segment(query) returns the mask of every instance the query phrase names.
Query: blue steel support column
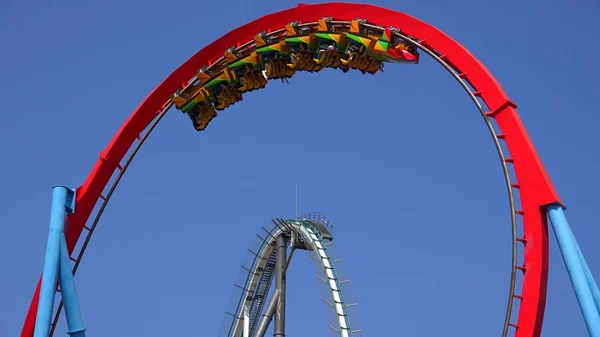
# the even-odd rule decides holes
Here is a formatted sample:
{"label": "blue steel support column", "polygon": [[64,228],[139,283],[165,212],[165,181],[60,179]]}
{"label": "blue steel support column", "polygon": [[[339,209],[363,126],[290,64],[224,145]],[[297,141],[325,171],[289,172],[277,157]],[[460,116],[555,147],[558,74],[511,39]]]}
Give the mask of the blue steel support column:
{"label": "blue steel support column", "polygon": [[64,223],[67,210],[66,206],[69,192],[70,190],[64,187],[54,186],[52,192],[52,201],[51,208],[50,227],[45,260],[42,277],[42,280],[34,333],[34,337],[45,337],[49,335],[51,321],[59,270],[61,243],[61,237],[64,231]]}
{"label": "blue steel support column", "polygon": [[595,303],[597,311],[600,313],[600,291],[591,271],[579,246],[570,228],[569,228],[571,236],[576,248],[581,265],[582,263],[583,270]]}
{"label": "blue steel support column", "polygon": [[64,237],[64,226],[66,215],[71,214],[74,210],[74,191],[62,186],[53,187],[49,235],[44,266],[34,333],[34,337],[46,337],[49,335],[57,284],[60,272],[61,283],[61,287],[70,330],[74,330],[73,336],[78,337],[85,336],[83,326],[79,312],[78,303],[75,293],[74,283],[70,266],[69,258]]}
{"label": "blue steel support column", "polygon": [[79,302],[76,291],[74,279],[70,263],[69,255],[64,234],[61,234],[61,250],[60,273],[60,281],[61,291],[68,328],[68,334],[72,337],[85,337],[85,329],[80,311]]}
{"label": "blue steel support column", "polygon": [[583,265],[578,250],[577,244],[571,231],[561,206],[556,203],[547,207],[547,212],[553,228],[566,266],[578,301],[589,333],[591,337],[600,337],[600,314],[597,310]]}

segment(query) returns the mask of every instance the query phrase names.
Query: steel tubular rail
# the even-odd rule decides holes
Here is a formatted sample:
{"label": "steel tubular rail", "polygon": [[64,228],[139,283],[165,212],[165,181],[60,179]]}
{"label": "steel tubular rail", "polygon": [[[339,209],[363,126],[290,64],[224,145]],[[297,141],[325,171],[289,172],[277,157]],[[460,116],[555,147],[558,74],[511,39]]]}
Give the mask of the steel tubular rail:
{"label": "steel tubular rail", "polygon": [[[499,139],[504,141],[510,153],[510,158],[499,152],[508,186],[513,230],[513,267],[511,273],[511,292],[503,336],[507,335],[507,326],[514,326],[516,337],[539,337],[541,333],[546,294],[548,271],[548,243],[546,218],[542,206],[561,202],[516,111],[516,106],[489,72],[467,49],[435,27],[403,13],[371,5],[335,2],[311,5],[303,5],[267,15],[237,28],[200,50],[159,84],[128,118],[103,152],[82,186],[77,189],[77,212],[66,219],[65,232],[68,249],[72,254],[90,216],[116,169],[121,170],[117,179],[121,177],[124,170],[120,162],[143,131],[157,115],[163,115],[172,94],[177,90],[189,85],[197,70],[204,66],[215,67],[223,58],[223,52],[232,45],[240,46],[251,46],[254,35],[262,30],[273,35],[289,22],[298,21],[303,25],[309,25],[324,17],[343,19],[365,18],[381,27],[395,26],[399,28],[401,36],[406,37],[439,62],[461,83],[484,116],[488,128],[492,133],[497,150],[501,149]],[[516,268],[524,271],[522,293],[518,295],[514,293],[516,257],[516,242],[524,243],[524,264]],[[39,294],[39,281],[22,330],[21,337],[32,337]],[[518,321],[513,325],[509,320],[513,298],[520,298]],[[516,238],[516,216],[523,218],[524,237]],[[518,189],[521,199],[521,209],[516,210],[512,189]],[[512,165],[518,181],[514,183],[510,182],[507,163]],[[496,134],[490,121],[493,117],[498,124],[502,133]],[[86,246],[92,231],[88,231]],[[102,210],[106,205],[107,200],[103,201]]]}
{"label": "steel tubular rail", "polygon": [[517,272],[517,248],[518,244],[517,237],[517,218],[513,187],[505,154],[500,143],[500,138],[486,113],[486,111],[471,90],[466,82],[452,67],[433,51],[427,48],[418,42],[408,37],[401,34],[396,34],[414,45],[425,52],[446,69],[453,77],[462,86],[476,106],[485,122],[489,132],[492,136],[496,150],[498,154],[501,163],[508,196],[511,222],[511,272],[508,301],[503,328],[502,337],[508,336],[508,330],[511,324],[512,311],[515,297],[515,292]]}

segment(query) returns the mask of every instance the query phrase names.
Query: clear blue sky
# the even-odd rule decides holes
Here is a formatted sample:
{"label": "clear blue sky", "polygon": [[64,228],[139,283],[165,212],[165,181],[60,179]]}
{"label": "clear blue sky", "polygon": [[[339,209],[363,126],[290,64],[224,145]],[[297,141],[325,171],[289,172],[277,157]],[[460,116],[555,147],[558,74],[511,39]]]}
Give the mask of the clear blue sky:
{"label": "clear blue sky", "polygon": [[[424,58],[418,66],[387,67],[385,73],[374,76],[328,70],[318,74],[297,74],[288,85],[274,82],[219,115],[205,132],[195,133],[187,117],[175,110],[170,112],[139,154],[116,193],[87,252],[76,281],[89,336],[217,335],[242,258],[255,233],[273,217],[294,215],[294,180],[300,180],[300,211],[323,211],[336,225],[337,250],[351,284],[352,296],[359,301],[359,319],[368,336],[500,335],[508,284],[510,256],[510,224],[500,165],[480,116],[460,87],[432,60]],[[293,1],[198,1],[27,1],[5,0],[0,3],[0,60],[2,115],[0,123],[0,182],[5,191],[0,197],[0,267],[0,337],[18,335],[42,265],[47,236],[51,185],[79,186],[104,147],[126,117],[161,80],[196,51],[236,26],[259,16],[295,5]],[[520,114],[564,202],[569,206],[567,215],[593,270],[600,274],[599,221],[596,215],[600,198],[598,116],[600,7],[598,0],[506,1],[375,0],[376,4],[406,12],[437,26],[461,42],[483,61],[518,105]],[[297,254],[289,276],[288,336],[305,335],[304,325],[310,323],[315,336],[328,335],[318,284],[306,254]],[[555,242],[552,237],[549,287],[544,333],[545,337],[584,336],[586,331]]]}

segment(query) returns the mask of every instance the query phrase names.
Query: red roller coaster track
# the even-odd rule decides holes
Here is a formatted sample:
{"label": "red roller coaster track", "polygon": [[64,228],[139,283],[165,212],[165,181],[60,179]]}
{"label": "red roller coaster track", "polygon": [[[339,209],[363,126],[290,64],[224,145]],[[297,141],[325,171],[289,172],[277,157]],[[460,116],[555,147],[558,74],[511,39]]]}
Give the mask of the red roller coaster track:
{"label": "red roller coaster track", "polygon": [[[487,115],[497,121],[511,156],[504,160],[513,165],[517,177],[522,209],[516,212],[523,218],[524,236],[518,240],[524,244],[524,265],[518,268],[524,271],[522,293],[514,296],[521,300],[515,334],[518,337],[539,337],[541,333],[545,304],[548,274],[548,237],[546,219],[540,207],[548,204],[561,202],[516,111],[516,106],[489,72],[467,49],[435,27],[406,14],[371,5],[342,3],[325,3],[312,5],[303,5],[264,16],[231,31],[199,51],[179,67],[154,89],[125,122],[104,150],[83,185],[77,189],[76,212],[67,221],[65,233],[69,252],[72,252],[102,192],[128,150],[151,121],[159,114],[164,112],[165,104],[176,90],[186,85],[202,66],[211,64],[221,57],[226,49],[233,45],[237,46],[252,39],[256,33],[263,31],[269,32],[283,27],[291,21],[313,22],[323,17],[333,17],[337,20],[352,20],[356,18],[364,18],[379,25],[398,27],[403,34],[414,37],[429,49],[433,50],[476,90],[474,94],[484,101],[489,111]],[[33,337],[41,280],[40,278],[27,315],[21,337]]]}

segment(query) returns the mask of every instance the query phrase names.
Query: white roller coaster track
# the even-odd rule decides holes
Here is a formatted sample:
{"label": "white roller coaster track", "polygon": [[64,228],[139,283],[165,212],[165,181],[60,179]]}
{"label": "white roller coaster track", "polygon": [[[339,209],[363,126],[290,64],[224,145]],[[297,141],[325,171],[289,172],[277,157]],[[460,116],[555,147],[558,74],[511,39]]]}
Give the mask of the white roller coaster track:
{"label": "white roller coaster track", "polygon": [[[244,326],[248,327],[244,314],[248,309],[253,300],[254,293],[260,284],[260,275],[275,247],[276,238],[281,235],[292,232],[302,240],[308,250],[313,250],[316,254],[315,260],[320,263],[322,272],[326,279],[319,277],[327,285],[332,302],[330,304],[337,318],[337,328],[329,326],[338,332],[341,337],[350,337],[362,330],[351,330],[347,307],[334,264],[328,253],[323,233],[314,222],[306,220],[279,220],[280,225],[275,226],[271,231],[265,230],[269,236],[264,239],[258,252],[252,252],[256,255],[250,268],[243,268],[249,271],[245,286],[241,288],[242,292],[234,315],[232,312],[233,320],[229,329],[228,337],[242,337]],[[257,318],[263,313],[259,312]]]}

